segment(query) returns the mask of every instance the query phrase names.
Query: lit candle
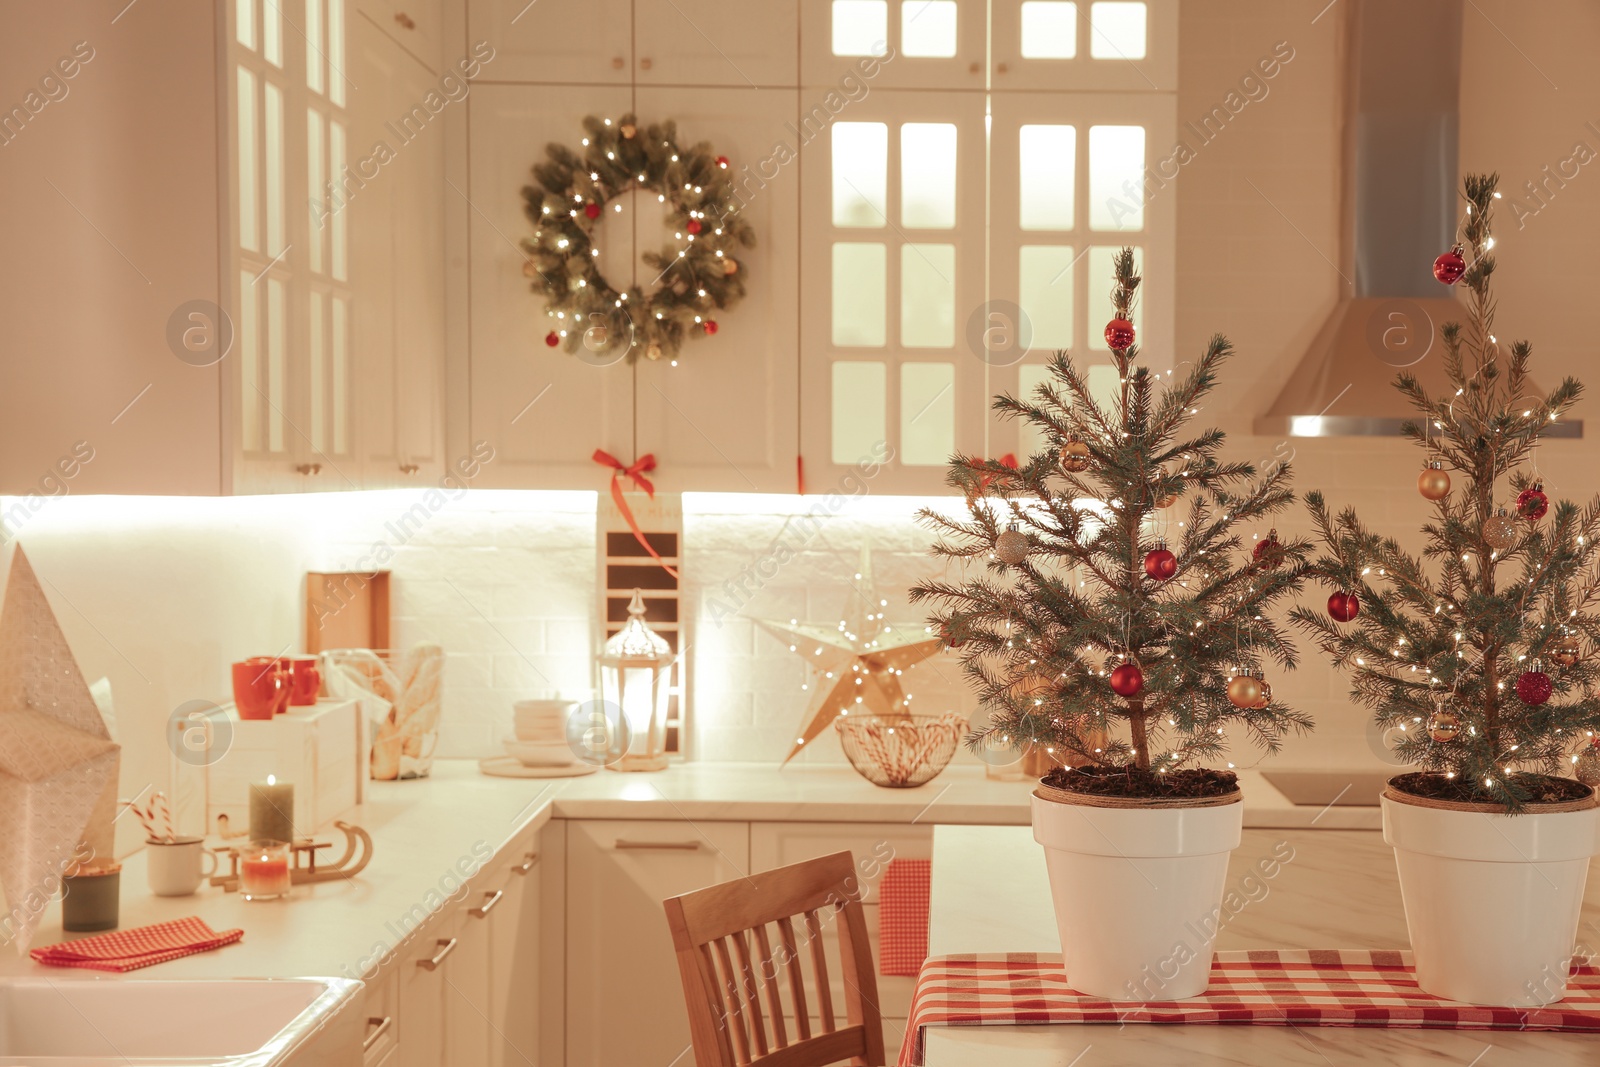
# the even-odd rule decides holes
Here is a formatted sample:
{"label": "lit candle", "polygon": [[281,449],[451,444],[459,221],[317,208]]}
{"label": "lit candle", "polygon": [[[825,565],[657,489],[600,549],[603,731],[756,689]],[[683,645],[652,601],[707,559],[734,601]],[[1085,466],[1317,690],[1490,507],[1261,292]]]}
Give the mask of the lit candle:
{"label": "lit candle", "polygon": [[265,783],[251,784],[249,792],[249,830],[251,839],[292,843],[294,839],[294,791],[292,783],[278,783],[274,775],[269,775]]}
{"label": "lit candle", "polygon": [[240,894],[247,900],[271,900],[287,895],[290,891],[291,881],[288,848],[281,843],[269,841],[256,841],[246,850],[240,853],[239,862]]}

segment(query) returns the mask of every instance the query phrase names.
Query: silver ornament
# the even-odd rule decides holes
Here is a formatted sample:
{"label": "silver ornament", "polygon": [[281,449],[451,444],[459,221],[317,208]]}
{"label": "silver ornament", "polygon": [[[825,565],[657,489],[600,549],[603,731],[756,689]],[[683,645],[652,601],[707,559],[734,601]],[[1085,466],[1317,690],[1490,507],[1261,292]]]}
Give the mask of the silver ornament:
{"label": "silver ornament", "polygon": [[1013,523],[996,538],[994,549],[995,555],[1001,562],[1015,566],[1025,561],[1029,553],[1029,545],[1026,535],[1019,530],[1017,525]]}

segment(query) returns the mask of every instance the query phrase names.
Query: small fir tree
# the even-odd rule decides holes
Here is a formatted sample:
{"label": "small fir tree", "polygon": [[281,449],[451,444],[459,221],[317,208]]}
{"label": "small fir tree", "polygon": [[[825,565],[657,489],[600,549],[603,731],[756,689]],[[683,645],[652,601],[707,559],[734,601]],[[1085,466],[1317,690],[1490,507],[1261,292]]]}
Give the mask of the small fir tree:
{"label": "small fir tree", "polygon": [[1578,783],[1549,776],[1576,761],[1600,725],[1600,667],[1583,656],[1584,643],[1600,639],[1600,574],[1595,565],[1600,526],[1600,498],[1581,508],[1569,502],[1550,503],[1539,480],[1533,451],[1546,431],[1580,397],[1582,385],[1568,377],[1546,396],[1533,395],[1529,374],[1531,347],[1525,340],[1504,345],[1495,339],[1491,222],[1498,175],[1468,175],[1460,245],[1437,260],[1434,274],[1449,285],[1460,279],[1468,290],[1466,325],[1447,323],[1440,330],[1449,391],[1435,398],[1405,371],[1394,382],[1422,416],[1402,430],[1425,451],[1419,491],[1436,502],[1419,557],[1368,529],[1349,507],[1332,517],[1321,492],[1307,495],[1322,553],[1313,573],[1334,591],[1326,613],[1301,607],[1292,612],[1293,624],[1310,635],[1352,679],[1352,698],[1391,731],[1397,757],[1424,770],[1401,778],[1401,788],[1435,798],[1492,804],[1516,813],[1530,802],[1579,798],[1585,792]]}
{"label": "small fir tree", "polygon": [[1119,384],[1108,404],[1092,396],[1087,375],[1064,350],[1053,355],[1051,378],[1029,399],[998,396],[994,410],[1039,430],[1050,446],[1020,465],[956,455],[946,480],[967,496],[967,516],[923,509],[919,520],[940,535],[932,552],[950,561],[985,563],[987,574],[916,586],[911,599],[935,606],[930,621],[960,655],[989,721],[967,738],[975,750],[999,742],[1046,747],[1060,764],[1051,781],[1077,791],[1139,795],[1197,795],[1232,790],[1234,777],[1197,766],[1225,753],[1229,725],[1236,725],[1265,752],[1276,752],[1288,731],[1309,729],[1310,718],[1275,699],[1259,674],[1265,660],[1292,669],[1296,652],[1269,610],[1302,586],[1310,546],[1305,540],[1279,541],[1264,520],[1293,503],[1287,463],[1264,471],[1221,459],[1221,430],[1186,430],[1232,347],[1218,334],[1188,371],[1161,375],[1138,363],[1130,317],[1139,281],[1130,248],[1115,256],[1114,319],[1106,331]]}

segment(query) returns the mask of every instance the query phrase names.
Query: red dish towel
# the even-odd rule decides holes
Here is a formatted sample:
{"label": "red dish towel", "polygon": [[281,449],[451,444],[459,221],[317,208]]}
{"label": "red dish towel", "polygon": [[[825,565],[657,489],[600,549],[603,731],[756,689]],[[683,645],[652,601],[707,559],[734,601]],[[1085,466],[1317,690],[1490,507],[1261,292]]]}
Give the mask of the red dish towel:
{"label": "red dish towel", "polygon": [[1600,1032],[1600,969],[1592,961],[1573,968],[1564,1000],[1542,1008],[1501,1008],[1461,1004],[1425,994],[1417,986],[1409,952],[1338,950],[1218,952],[1206,994],[1178,1002],[1119,1002],[1085,996],[1070,989],[1059,955],[1014,954],[941,956],[928,959],[919,976],[899,1060],[901,1067],[922,1064],[925,1026],[1120,1023],[1195,1024],[1218,1023],[1492,1030],[1498,1029]]}
{"label": "red dish towel", "polygon": [[216,933],[199,917],[188,918],[126,930],[120,930],[31,950],[30,957],[42,964],[120,972],[130,971],[218,948],[238,941],[245,933],[241,928]]}
{"label": "red dish towel", "polygon": [[928,935],[931,879],[931,859],[894,859],[887,866],[879,888],[880,974],[887,976],[916,976],[928,954]]}

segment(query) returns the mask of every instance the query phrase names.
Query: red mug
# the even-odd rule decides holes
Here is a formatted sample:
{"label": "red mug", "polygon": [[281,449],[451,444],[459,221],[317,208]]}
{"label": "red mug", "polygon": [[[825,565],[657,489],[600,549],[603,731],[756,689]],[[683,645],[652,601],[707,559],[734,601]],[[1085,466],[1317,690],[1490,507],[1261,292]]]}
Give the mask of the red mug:
{"label": "red mug", "polygon": [[287,675],[275,657],[250,657],[232,665],[232,681],[235,704],[241,719],[252,720],[268,720],[285,709],[289,695]]}
{"label": "red mug", "polygon": [[316,704],[321,684],[321,679],[317,658],[295,658],[290,663],[290,689],[289,704],[295,706],[308,706]]}

